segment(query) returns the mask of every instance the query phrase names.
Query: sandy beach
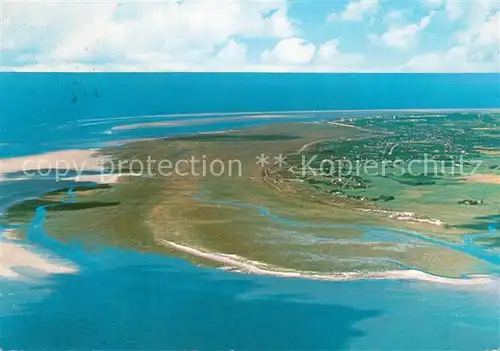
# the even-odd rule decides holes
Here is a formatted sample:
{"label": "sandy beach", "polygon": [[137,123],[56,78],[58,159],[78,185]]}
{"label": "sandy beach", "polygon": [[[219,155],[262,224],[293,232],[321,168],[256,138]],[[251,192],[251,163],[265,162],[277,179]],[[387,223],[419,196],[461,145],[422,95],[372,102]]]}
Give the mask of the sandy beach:
{"label": "sandy beach", "polygon": [[35,247],[15,242],[9,242],[2,238],[0,242],[0,277],[9,278],[19,278],[23,276],[16,271],[16,267],[24,267],[36,269],[45,274],[53,274],[74,273],[78,270],[69,264],[60,260],[35,253]]}
{"label": "sandy beach", "polygon": [[85,171],[101,171],[106,158],[100,155],[96,149],[76,149],[70,150],[58,151],[35,155],[20,157],[0,159],[0,181],[5,180],[9,173],[21,173],[14,179],[24,179],[31,176],[46,175],[51,171],[55,172],[62,177],[68,174],[72,169],[78,173]]}
{"label": "sandy beach", "polygon": [[[27,179],[32,176],[41,176],[49,174],[48,170],[55,172],[58,180],[72,180],[78,182],[116,183],[121,175],[117,174],[81,174],[85,171],[101,171],[103,163],[106,159],[99,154],[96,149],[84,150],[77,149],[60,151],[14,158],[0,159],[0,181],[7,180]],[[46,274],[67,273],[72,273],[77,271],[75,267],[58,259],[39,254],[37,248],[20,241],[16,241],[10,230],[2,232],[0,241],[0,277],[17,278],[21,276],[14,267],[26,267],[36,269]],[[7,175],[15,173],[14,177]]]}
{"label": "sandy beach", "polygon": [[312,272],[290,271],[270,267],[260,262],[256,262],[245,259],[236,255],[231,255],[207,252],[194,248],[164,240],[159,240],[162,244],[192,255],[223,264],[229,268],[244,273],[290,278],[301,278],[317,280],[340,281],[367,279],[384,279],[407,280],[416,280],[427,281],[445,284],[466,286],[469,285],[492,284],[494,280],[486,276],[471,277],[464,279],[442,277],[429,274],[416,270],[402,270],[370,273],[348,272],[325,274],[315,274]]}

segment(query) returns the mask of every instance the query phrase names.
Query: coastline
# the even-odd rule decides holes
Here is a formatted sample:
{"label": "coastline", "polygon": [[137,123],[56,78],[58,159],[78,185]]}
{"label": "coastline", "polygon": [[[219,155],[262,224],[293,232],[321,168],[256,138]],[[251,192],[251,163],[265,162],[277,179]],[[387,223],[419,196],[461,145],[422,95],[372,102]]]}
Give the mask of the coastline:
{"label": "coastline", "polygon": [[[106,183],[109,184],[117,183],[120,176],[125,174],[110,174],[104,173],[103,165],[110,158],[99,153],[101,149],[94,148],[92,149],[72,149],[49,152],[42,154],[36,154],[25,156],[0,159],[0,181],[13,180],[22,180],[27,179],[32,176],[50,176],[55,171],[56,181],[91,182],[102,184]],[[22,177],[8,178],[10,173],[23,173]],[[101,172],[98,174],[83,174],[86,172]]]}
{"label": "coastline", "polygon": [[8,229],[0,233],[0,277],[14,279],[23,277],[22,273],[17,273],[16,269],[21,267],[26,268],[35,269],[45,274],[68,274],[75,273],[79,270],[69,262],[53,257],[36,252],[36,247],[28,244],[20,242],[11,238],[11,230]]}
{"label": "coastline", "polygon": [[100,149],[68,149],[64,150],[54,151],[41,154],[34,154],[25,156],[6,158],[0,159],[0,181],[5,180],[7,174],[12,173],[23,172],[25,176],[29,176],[28,172],[36,175],[36,171],[57,170],[66,170],[70,169],[82,172],[85,171],[98,171],[102,170],[102,163],[106,161],[105,157],[99,154]]}
{"label": "coastline", "polygon": [[[177,121],[179,120],[171,121],[148,122],[129,124],[115,126],[109,129],[109,131],[130,130],[148,127],[155,127],[178,126],[193,126],[202,125],[219,122],[232,121],[244,121],[248,120],[269,119],[269,120],[276,119],[290,118],[294,115],[270,115],[268,114],[262,115],[250,115],[234,116],[234,118],[221,117],[205,118],[195,118],[183,121]],[[300,115],[296,117],[304,118],[308,118],[311,116],[307,115],[303,116]]]}
{"label": "coastline", "polygon": [[[463,279],[448,278],[436,276],[416,270],[386,271],[388,272],[362,274],[357,272],[349,272],[323,275],[310,272],[288,271],[278,269],[274,270],[267,267],[265,263],[249,261],[242,257],[223,254],[206,252],[183,245],[165,241],[169,245],[181,251],[216,262],[237,268],[244,272],[248,273],[281,277],[339,281],[346,280],[373,279],[399,279],[431,281],[448,284],[459,285],[487,284],[494,281],[486,277]],[[81,165],[77,169],[84,171],[102,171],[100,163],[106,160],[105,156],[99,155],[99,149],[75,149],[50,152],[43,154],[5,159],[0,159],[0,181],[4,180],[3,174],[24,170],[21,166],[27,160],[41,160],[57,166],[58,160]],[[77,182],[116,183],[122,174],[107,174],[81,175],[74,177],[63,177],[62,180],[73,180]],[[204,132],[198,134],[212,134],[223,133],[227,131]],[[148,138],[144,140],[162,139],[158,138]],[[411,219],[402,217],[397,219],[406,220]],[[429,224],[440,225],[438,222]],[[124,141],[123,144],[134,141]],[[330,124],[339,124],[334,121]],[[43,262],[38,264],[43,266]]]}
{"label": "coastline", "polygon": [[[12,158],[0,159],[0,182],[8,180],[23,180],[35,175],[37,171],[49,169],[57,171],[64,169],[69,165],[71,170],[75,170],[78,175],[60,174],[58,180],[67,181],[105,183],[110,184],[117,183],[122,174],[81,174],[86,171],[102,171],[102,164],[107,158],[99,154],[99,149],[72,149]],[[16,267],[24,267],[37,270],[45,274],[64,274],[75,273],[79,270],[69,262],[38,252],[37,246],[15,238],[13,229],[0,229],[0,278],[20,278],[24,276],[16,271]],[[8,173],[24,172],[24,177],[6,178]]]}
{"label": "coastline", "polygon": [[315,274],[312,272],[290,271],[286,270],[273,269],[265,264],[260,262],[251,261],[235,255],[207,252],[191,247],[164,240],[158,240],[161,244],[168,246],[182,252],[214,262],[220,263],[232,271],[237,272],[251,274],[272,276],[286,278],[298,278],[315,280],[334,281],[371,280],[382,279],[405,280],[414,280],[461,286],[465,286],[490,284],[496,281],[488,276],[472,276],[468,278],[451,278],[436,276],[417,270],[404,270],[366,273],[354,272],[349,272],[326,274]]}

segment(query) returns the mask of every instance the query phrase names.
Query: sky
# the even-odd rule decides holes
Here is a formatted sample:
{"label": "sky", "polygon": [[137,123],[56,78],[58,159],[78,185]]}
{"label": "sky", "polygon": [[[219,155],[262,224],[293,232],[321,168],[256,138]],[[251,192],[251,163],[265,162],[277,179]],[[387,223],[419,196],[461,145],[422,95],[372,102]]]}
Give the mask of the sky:
{"label": "sky", "polygon": [[10,1],[0,0],[2,65],[2,71],[146,71],[317,72],[500,72],[500,1],[470,0],[306,0],[301,1],[277,0],[118,1],[112,0],[58,1],[38,0]]}

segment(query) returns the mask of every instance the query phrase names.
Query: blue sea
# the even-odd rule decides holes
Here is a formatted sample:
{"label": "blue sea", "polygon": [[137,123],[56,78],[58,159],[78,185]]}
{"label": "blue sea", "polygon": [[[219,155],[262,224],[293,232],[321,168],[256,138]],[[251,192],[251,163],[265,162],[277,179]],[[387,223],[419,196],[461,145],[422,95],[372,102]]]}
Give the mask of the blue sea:
{"label": "blue sea", "polygon": [[[78,273],[44,276],[33,270],[18,268],[28,280],[3,279],[0,284],[1,348],[7,350],[384,350],[491,350],[500,348],[500,285],[454,286],[421,281],[371,280],[332,282],[247,275],[196,266],[184,260],[102,247],[88,251],[78,243],[64,244],[57,242],[43,229],[44,211],[40,208],[33,217],[27,241],[42,253],[67,260],[79,268]],[[441,109],[483,109],[500,108],[500,75],[496,74],[206,74],[18,74],[2,73],[0,77],[0,158],[16,157],[67,149],[103,147],[109,143],[139,138],[160,137],[243,128],[277,121],[272,119],[232,120],[239,113],[267,113],[277,111],[308,111],[310,120],[324,119],[324,114],[313,111],[333,110],[330,116],[350,116],[345,110]],[[15,203],[53,189],[75,185],[50,179],[11,180],[7,179],[0,184],[0,209],[2,213]],[[224,121],[193,126],[159,127],[115,131],[112,126],[159,121],[167,115],[172,120],[184,121],[191,118],[226,117]],[[295,113],[278,122],[300,120]]]}

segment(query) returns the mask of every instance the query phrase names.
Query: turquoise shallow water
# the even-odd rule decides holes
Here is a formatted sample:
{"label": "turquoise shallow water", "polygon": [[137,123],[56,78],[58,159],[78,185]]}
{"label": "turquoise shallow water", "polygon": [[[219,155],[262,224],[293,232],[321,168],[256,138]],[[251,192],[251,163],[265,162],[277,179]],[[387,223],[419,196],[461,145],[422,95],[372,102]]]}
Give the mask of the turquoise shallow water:
{"label": "turquoise shallow water", "polygon": [[[349,349],[354,350],[488,350],[500,347],[499,302],[499,284],[471,287],[444,286],[426,282],[382,281],[329,282],[244,275],[194,266],[182,260],[107,248],[86,251],[77,243],[62,245],[43,230],[43,208],[32,223],[29,240],[43,252],[69,260],[79,267],[79,274],[43,276],[36,272],[18,268],[30,281],[2,280],[0,285],[2,326],[0,346],[4,349],[42,350],[91,349],[123,350],[142,349],[331,350]],[[240,122],[231,121],[203,126],[143,129],[105,134],[112,126],[123,124],[124,115],[128,124],[152,120],[142,115],[188,112],[204,112],[355,108],[430,108],[499,107],[492,75],[408,76],[319,75],[273,78],[270,74],[246,78],[240,75],[166,76],[158,75],[115,76],[97,75],[24,75],[20,78],[0,74],[3,101],[0,155],[10,157],[74,147],[95,147],[111,141],[244,127],[271,121]],[[0,184],[3,209],[10,204],[51,189],[72,186],[70,182],[62,184],[49,179],[31,179],[23,182],[7,181]],[[472,239],[466,238],[464,244],[459,246],[498,265],[498,256],[476,250]],[[186,97],[186,90],[194,84],[195,89]]]}
{"label": "turquoise shallow water", "polygon": [[337,350],[341,349],[362,350],[384,349],[391,350],[486,350],[498,346],[498,315],[493,311],[498,300],[494,286],[478,288],[437,287],[430,284],[389,281],[364,281],[339,283],[239,275],[195,267],[183,261],[106,250],[94,255],[96,267],[82,270],[79,274],[54,276],[32,284],[9,282],[2,284],[3,301],[1,310],[3,316],[2,345],[4,349],[194,349],[207,350],[222,349]]}

